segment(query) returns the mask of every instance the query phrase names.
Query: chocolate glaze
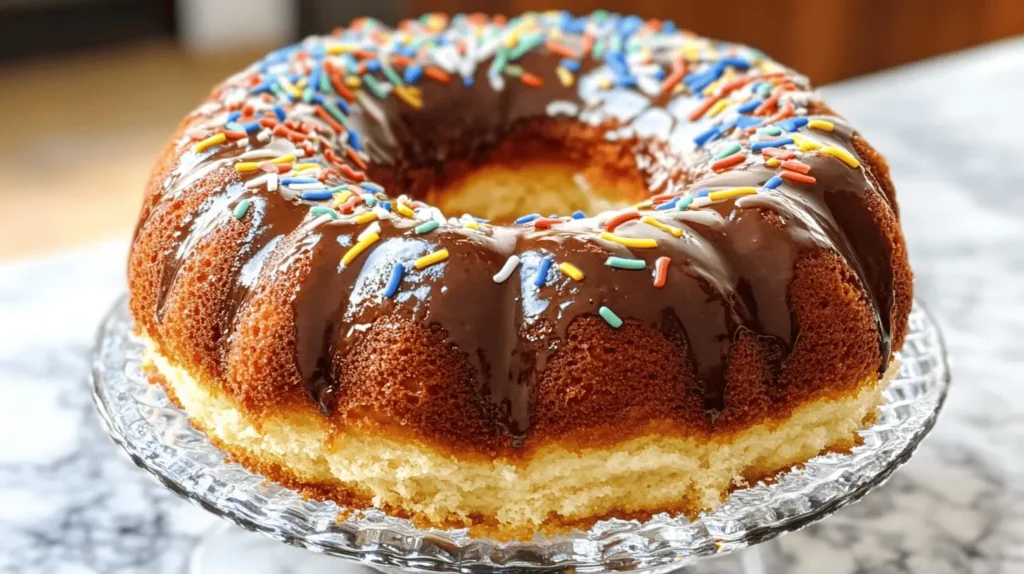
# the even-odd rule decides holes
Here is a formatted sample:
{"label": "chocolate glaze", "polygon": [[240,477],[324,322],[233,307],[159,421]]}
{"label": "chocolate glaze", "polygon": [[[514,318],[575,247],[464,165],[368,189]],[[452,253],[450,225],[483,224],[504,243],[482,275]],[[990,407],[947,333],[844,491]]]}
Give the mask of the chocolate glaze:
{"label": "chocolate glaze", "polygon": [[[294,149],[288,141],[277,137],[265,145],[251,138],[247,148],[226,145],[201,153],[183,152],[178,167],[166,178],[160,202],[192,192],[205,176],[224,170],[232,181],[210,197],[177,231],[176,244],[163,274],[160,307],[175,282],[178,267],[201,239],[221,226],[234,224],[230,209],[244,197],[253,201],[254,223],[237,260],[239,271],[230,299],[228,325],[243,307],[256,281],[272,281],[277,268],[310,252],[312,271],[303,279],[293,301],[297,341],[296,362],[311,398],[323,412],[332,412],[336,388],[331,361],[341,362],[378,318],[395,315],[442,327],[450,343],[464,354],[476,370],[479,393],[491,403],[496,420],[511,437],[523,437],[531,423],[530,389],[576,318],[607,305],[622,318],[656,330],[680,326],[688,342],[689,360],[702,387],[709,414],[725,408],[725,379],[729,350],[744,328],[791,350],[798,335],[787,298],[796,257],[808,247],[835,250],[849,265],[868,294],[878,327],[881,372],[890,358],[890,316],[893,304],[893,272],[886,238],[865,206],[864,194],[880,194],[862,167],[854,170],[832,156],[804,154],[817,184],[794,184],[691,211],[649,212],[660,220],[684,230],[679,240],[637,220],[620,225],[615,234],[658,239],[657,249],[632,249],[598,238],[605,215],[569,222],[541,232],[528,225],[494,227],[478,233],[451,222],[427,235],[413,235],[409,218],[382,222],[381,240],[346,268],[339,262],[364,226],[310,216],[298,200],[261,189],[246,189],[230,169],[242,152],[268,148],[277,155]],[[381,100],[362,92],[348,119],[360,136],[372,173],[386,173],[398,186],[387,190],[392,197],[404,192],[404,176],[414,168],[432,168],[442,175],[446,161],[479,159],[526,120],[585,121],[627,145],[653,192],[759,186],[778,171],[751,160],[723,174],[711,173],[709,154],[693,145],[692,137],[713,123],[708,118],[692,123],[684,117],[700,102],[689,94],[651,98],[634,89],[597,90],[593,62],[586,62],[578,86],[564,87],[553,72],[560,57],[538,48],[518,63],[543,79],[543,88],[527,87],[510,78],[499,92],[487,82],[486,63],[477,66],[472,87],[422,80],[423,109],[413,109],[394,97]],[[399,294],[390,300],[381,296],[392,266],[443,248],[450,252],[449,260],[418,271],[408,266]],[[546,255],[575,264],[586,276],[575,282],[552,267],[542,288],[533,285],[538,264]],[[816,139],[852,151],[851,130],[835,117],[836,130]],[[605,266],[608,255],[644,258],[648,269],[630,272]],[[523,260],[518,271],[503,284],[491,278],[513,252]],[[666,288],[656,289],[651,285],[655,259],[671,257]],[[804,78],[785,71],[798,86],[793,100],[811,97]],[[224,108],[197,118],[197,124],[223,124]],[[317,117],[296,107],[296,118],[324,125]],[[222,87],[221,95],[244,83],[240,75]],[[748,136],[735,133],[724,139],[744,142]],[[329,136],[328,146],[341,146]],[[553,117],[565,110],[574,115]]]}

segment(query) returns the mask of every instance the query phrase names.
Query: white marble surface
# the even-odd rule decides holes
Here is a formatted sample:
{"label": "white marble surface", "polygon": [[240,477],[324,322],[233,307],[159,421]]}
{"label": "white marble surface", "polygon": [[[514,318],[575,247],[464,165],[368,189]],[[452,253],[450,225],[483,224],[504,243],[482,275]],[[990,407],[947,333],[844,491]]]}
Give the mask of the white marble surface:
{"label": "white marble surface", "polygon": [[[897,185],[919,296],[928,303],[945,329],[953,359],[954,387],[939,426],[909,464],[863,501],[810,528],[779,539],[784,561],[771,570],[796,574],[1024,572],[1024,391],[1020,383],[1024,364],[1024,198],[1024,163],[1024,117],[1017,105],[1024,94],[1024,38],[824,89],[834,107],[851,119],[890,160]],[[214,519],[169,494],[119,456],[98,425],[86,385],[88,355],[97,321],[123,289],[124,244],[109,244],[44,259],[0,266],[0,573],[181,573],[192,548]]]}

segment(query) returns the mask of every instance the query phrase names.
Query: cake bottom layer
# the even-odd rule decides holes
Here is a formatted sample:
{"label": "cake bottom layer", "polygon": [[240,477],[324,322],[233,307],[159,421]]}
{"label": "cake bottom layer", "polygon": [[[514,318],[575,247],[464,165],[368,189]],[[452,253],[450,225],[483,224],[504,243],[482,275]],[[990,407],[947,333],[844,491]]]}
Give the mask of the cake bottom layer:
{"label": "cake bottom layer", "polygon": [[804,403],[785,420],[753,426],[729,436],[692,438],[655,433],[636,435],[608,448],[571,449],[556,443],[541,445],[515,460],[467,459],[417,441],[329,427],[322,415],[304,412],[280,412],[258,421],[251,420],[233,399],[173,364],[153,350],[147,355],[154,382],[160,382],[198,428],[244,466],[317,499],[331,499],[353,508],[373,506],[412,520],[421,527],[473,527],[474,533],[502,539],[529,538],[535,531],[552,532],[588,527],[598,520],[612,517],[645,519],[660,512],[682,513],[691,517],[720,503],[730,491],[802,463],[822,452],[847,450],[856,445],[858,431],[873,422],[883,391],[895,368],[884,377],[864,380],[852,394]]}

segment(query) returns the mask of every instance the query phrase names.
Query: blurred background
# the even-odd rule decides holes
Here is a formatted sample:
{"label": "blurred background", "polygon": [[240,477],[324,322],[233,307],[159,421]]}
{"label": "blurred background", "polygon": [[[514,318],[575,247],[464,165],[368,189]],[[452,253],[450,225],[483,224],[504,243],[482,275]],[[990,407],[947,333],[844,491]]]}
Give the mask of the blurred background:
{"label": "blurred background", "polygon": [[[390,23],[428,11],[515,13],[557,7],[580,13],[602,8],[667,19],[709,36],[752,44],[810,76],[819,86],[928,57],[1024,33],[1024,2],[1017,0],[787,0],[725,3],[702,0],[566,0],[556,3],[546,0],[0,0],[0,125],[7,136],[0,139],[0,258],[15,258],[129,234],[151,162],[179,119],[205,95],[212,84],[271,49],[312,33],[324,32],[365,14]],[[48,220],[47,233],[37,233],[40,218]]]}

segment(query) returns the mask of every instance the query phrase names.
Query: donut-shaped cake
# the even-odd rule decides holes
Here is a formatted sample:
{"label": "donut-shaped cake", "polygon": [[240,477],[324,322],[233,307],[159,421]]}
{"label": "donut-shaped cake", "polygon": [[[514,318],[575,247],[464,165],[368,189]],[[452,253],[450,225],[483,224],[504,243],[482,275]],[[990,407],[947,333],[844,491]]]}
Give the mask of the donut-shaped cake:
{"label": "donut-shaped cake", "polygon": [[849,449],[873,416],[907,329],[912,281],[887,165],[857,132],[819,100],[806,79],[751,48],[702,38],[669,22],[598,12],[583,17],[548,11],[513,18],[433,14],[389,28],[370,18],[278,51],[221,84],[182,123],[154,169],[129,260],[130,304],[138,335],[148,342],[149,373],[212,439],[241,464],[309,495],[357,508],[373,506],[431,527],[469,527],[503,539],[587,526],[606,517],[643,519],[660,512],[694,514],[721,502],[731,490],[799,464],[823,451]]}

